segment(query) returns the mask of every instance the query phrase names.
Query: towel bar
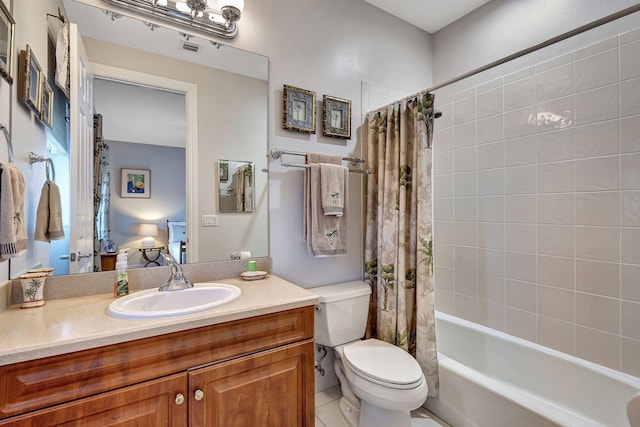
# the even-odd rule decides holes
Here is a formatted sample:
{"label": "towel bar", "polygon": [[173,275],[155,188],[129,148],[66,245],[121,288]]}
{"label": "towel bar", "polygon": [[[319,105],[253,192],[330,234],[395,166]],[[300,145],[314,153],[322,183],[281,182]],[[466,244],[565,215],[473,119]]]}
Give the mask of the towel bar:
{"label": "towel bar", "polygon": [[[305,152],[299,152],[293,151],[283,150],[279,148],[273,148],[271,151],[271,156],[276,159],[280,157],[280,162],[282,166],[287,167],[296,167],[307,168],[311,167],[307,164],[297,163],[291,163],[282,159],[282,155],[288,155],[305,156],[308,154]],[[349,157],[342,157],[342,160],[350,162],[352,166],[360,165],[360,169],[349,169],[349,172],[365,174],[372,174],[372,171],[368,169],[362,169],[362,164],[366,163],[364,160],[356,157],[351,156]]]}
{"label": "towel bar", "polygon": [[49,167],[51,170],[51,180],[55,182],[55,170],[53,162],[50,158],[38,155],[33,152],[29,152],[29,160],[30,164],[38,162],[46,162],[46,176],[47,180],[50,180],[49,171]]}
{"label": "towel bar", "polygon": [[13,163],[14,160],[12,143],[11,142],[11,138],[8,130],[4,125],[0,123],[0,130],[2,130],[5,136],[8,150],[8,155],[9,163]]}

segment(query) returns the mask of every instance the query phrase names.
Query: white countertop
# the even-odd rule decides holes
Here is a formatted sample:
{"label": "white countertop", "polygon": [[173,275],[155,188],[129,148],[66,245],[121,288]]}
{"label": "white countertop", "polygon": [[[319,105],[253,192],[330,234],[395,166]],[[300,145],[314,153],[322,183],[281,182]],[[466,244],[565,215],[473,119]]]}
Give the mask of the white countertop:
{"label": "white countertop", "polygon": [[215,281],[236,285],[243,291],[241,297],[226,305],[194,314],[167,318],[142,320],[114,318],[106,314],[107,307],[114,299],[111,294],[106,294],[53,300],[38,308],[20,309],[19,305],[13,306],[0,315],[0,366],[35,359],[190,329],[317,304],[319,298],[310,292],[278,277],[270,276],[262,280],[246,281],[236,278]]}

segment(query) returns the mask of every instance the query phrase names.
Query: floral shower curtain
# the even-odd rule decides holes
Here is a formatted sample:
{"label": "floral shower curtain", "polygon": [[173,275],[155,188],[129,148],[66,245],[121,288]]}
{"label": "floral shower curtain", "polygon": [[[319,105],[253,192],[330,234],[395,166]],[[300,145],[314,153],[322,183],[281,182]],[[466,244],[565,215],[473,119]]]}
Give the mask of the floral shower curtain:
{"label": "floral shower curtain", "polygon": [[439,385],[435,331],[432,244],[432,215],[431,186],[433,117],[434,94],[422,93],[413,98],[398,102],[367,115],[366,165],[375,172],[367,177],[365,252],[365,278],[373,288],[366,338],[377,338],[399,346],[414,356],[421,366],[427,380],[430,396],[437,396]]}
{"label": "floral shower curtain", "polygon": [[94,168],[93,166],[94,179],[94,271],[101,271],[100,253],[101,251],[101,242],[109,239],[109,215],[110,193],[109,150],[108,144],[104,143],[102,132],[102,114],[94,114]]}

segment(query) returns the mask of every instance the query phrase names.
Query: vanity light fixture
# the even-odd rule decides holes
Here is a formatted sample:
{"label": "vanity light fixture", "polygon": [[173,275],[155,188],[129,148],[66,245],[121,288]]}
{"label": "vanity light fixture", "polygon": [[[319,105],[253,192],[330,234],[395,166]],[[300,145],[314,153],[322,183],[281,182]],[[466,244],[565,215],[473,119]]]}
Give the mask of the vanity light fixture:
{"label": "vanity light fixture", "polygon": [[244,0],[217,0],[217,8],[211,7],[216,4],[216,0],[103,0],[103,1],[134,12],[142,17],[147,16],[167,23],[197,30],[226,39],[231,39],[235,37],[238,31],[237,22],[240,18],[244,7]]}

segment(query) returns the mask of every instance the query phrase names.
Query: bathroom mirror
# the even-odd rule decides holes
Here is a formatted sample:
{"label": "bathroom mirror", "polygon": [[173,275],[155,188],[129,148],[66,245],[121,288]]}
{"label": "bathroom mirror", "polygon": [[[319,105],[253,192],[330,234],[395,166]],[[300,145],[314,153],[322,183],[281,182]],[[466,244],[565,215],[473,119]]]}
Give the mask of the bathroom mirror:
{"label": "bathroom mirror", "polygon": [[218,176],[219,212],[223,213],[236,212],[241,212],[250,213],[255,212],[255,205],[254,194],[255,190],[253,177],[255,172],[254,164],[252,162],[228,160],[220,160],[218,163]]}
{"label": "bathroom mirror", "polygon": [[[194,168],[184,170],[186,177],[181,177],[192,197],[181,217],[154,206],[153,202],[162,198],[163,185],[154,185],[150,199],[138,200],[126,200],[126,218],[111,218],[111,226],[121,223],[156,223],[160,231],[156,239],[160,244],[167,241],[166,220],[191,222],[197,236],[189,239],[187,257],[188,262],[205,262],[231,259],[231,254],[241,251],[251,251],[253,257],[268,256],[268,177],[261,169],[266,168],[268,104],[268,58],[197,37],[193,37],[162,27],[151,27],[145,23],[125,16],[116,18],[108,14],[102,9],[78,1],[62,0],[69,21],[77,24],[90,60],[103,68],[122,69],[186,82],[197,86],[197,117],[186,119],[186,126],[193,126],[195,146],[185,148],[186,165],[192,164]],[[218,173],[215,167],[210,167],[220,158],[244,158],[251,169],[251,202],[244,204],[243,211],[220,209],[220,198],[211,191],[211,183],[216,181]],[[113,241],[118,246],[133,246],[141,238],[132,224],[128,241]],[[216,227],[203,225],[199,219],[204,215],[213,215],[221,213]],[[114,177],[111,194],[112,200],[119,197],[117,191],[119,177]],[[152,180],[166,173],[161,166],[151,171]],[[131,129],[133,135],[145,132],[139,126]],[[145,165],[138,163],[127,166],[146,169]],[[130,267],[137,267],[136,260],[130,257]],[[123,240],[122,231],[111,236]],[[232,175],[239,168],[231,165],[229,171]],[[127,159],[127,154],[120,153],[118,159]],[[113,145],[120,144],[125,138],[119,138]],[[105,134],[105,143],[110,142]]]}

